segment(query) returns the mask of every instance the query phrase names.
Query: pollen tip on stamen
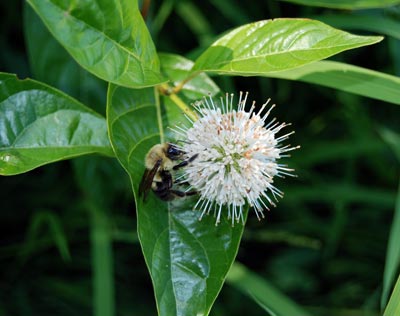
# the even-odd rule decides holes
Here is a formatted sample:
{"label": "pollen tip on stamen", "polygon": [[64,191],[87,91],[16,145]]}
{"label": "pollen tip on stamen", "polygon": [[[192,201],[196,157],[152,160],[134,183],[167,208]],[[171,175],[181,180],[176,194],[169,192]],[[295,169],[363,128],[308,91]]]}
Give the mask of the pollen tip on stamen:
{"label": "pollen tip on stamen", "polygon": [[[264,116],[263,118],[265,119],[276,106],[276,104],[272,104],[265,115]],[[270,100],[269,98],[266,104],[268,104]]]}

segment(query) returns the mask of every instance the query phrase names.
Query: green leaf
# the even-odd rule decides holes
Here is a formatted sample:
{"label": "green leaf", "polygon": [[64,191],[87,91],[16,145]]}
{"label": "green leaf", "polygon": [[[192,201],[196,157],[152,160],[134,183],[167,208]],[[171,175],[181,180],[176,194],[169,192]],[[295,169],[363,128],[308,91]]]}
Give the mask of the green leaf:
{"label": "green leaf", "polygon": [[33,9],[25,2],[24,5],[24,32],[30,65],[29,65],[35,79],[50,85],[65,92],[100,113],[105,113],[107,83],[94,76],[78,65],[75,61],[50,33]]}
{"label": "green leaf", "polygon": [[379,42],[384,38],[376,36],[358,36],[335,29],[319,21],[306,19],[277,19],[261,21],[245,25],[235,29],[222,37],[212,44],[196,61],[192,71],[196,73],[202,71],[232,75],[254,76],[267,74],[294,68],[329,57],[343,51]]}
{"label": "green leaf", "polygon": [[30,79],[20,80],[13,74],[0,73],[0,175],[11,175],[25,172],[45,164],[85,154],[96,153],[112,156],[113,153],[108,140],[106,123],[104,118],[75,100],[61,92],[48,86]]}
{"label": "green leaf", "polygon": [[[191,70],[194,64],[194,62],[179,55],[162,53],[164,54],[160,54],[161,68],[164,75],[171,81],[174,86],[178,86],[183,81],[188,78]],[[205,73],[201,73],[189,81],[185,83],[181,91],[188,98],[192,100],[199,99],[208,94],[214,95],[219,92],[218,86]]]}
{"label": "green leaf", "polygon": [[383,314],[383,316],[398,316],[400,313],[400,275],[399,275],[393,291],[389,301],[387,305]]}
{"label": "green leaf", "polygon": [[312,17],[314,18],[328,24],[338,28],[350,29],[355,30],[361,30],[365,31],[378,33],[378,34],[390,36],[396,39],[400,39],[400,23],[389,15],[379,16],[381,15],[351,14],[348,13],[344,14],[326,14]]}
{"label": "green leaf", "polygon": [[120,85],[135,88],[156,85],[164,81],[159,71],[159,63],[155,48],[149,33],[138,9],[137,1],[121,0],[110,1],[106,0],[82,0],[78,1],[68,0],[27,0],[53,35],[82,67],[104,80]]}
{"label": "green leaf", "polygon": [[354,0],[350,1],[346,0],[337,0],[333,1],[329,0],[279,0],[282,1],[291,2],[293,3],[310,6],[317,6],[330,8],[345,9],[351,10],[373,8],[381,8],[395,5],[400,4],[400,0]]}
{"label": "green leaf", "polygon": [[[159,316],[186,315],[208,315],[212,305],[221,288],[226,275],[236,255],[243,230],[243,225],[233,226],[225,219],[219,226],[215,226],[215,218],[208,216],[199,221],[199,214],[191,210],[196,197],[176,200],[168,203],[160,200],[151,192],[146,202],[136,198],[136,203],[139,239],[153,283]],[[120,87],[110,84],[108,95],[108,123],[112,145],[118,158],[130,176],[135,197],[137,197],[138,185],[144,171],[144,157],[152,145],[162,142],[165,136],[163,130],[166,125],[178,118],[168,112],[172,111],[168,107],[161,109],[155,89],[135,90]],[[165,111],[169,115],[161,115]],[[180,114],[181,120],[185,119]],[[170,121],[166,122],[167,117]]]}
{"label": "green leaf", "polygon": [[311,315],[283,294],[267,281],[250,271],[244,266],[236,262],[231,268],[227,276],[227,283],[229,284],[250,297],[265,310],[272,315],[277,316],[288,316],[290,315],[303,316]]}
{"label": "green leaf", "polygon": [[359,67],[342,63],[330,61],[320,61],[298,68],[280,72],[267,74],[268,77],[295,80],[311,83],[333,88],[363,96],[396,104],[400,104],[400,78],[398,77]]}

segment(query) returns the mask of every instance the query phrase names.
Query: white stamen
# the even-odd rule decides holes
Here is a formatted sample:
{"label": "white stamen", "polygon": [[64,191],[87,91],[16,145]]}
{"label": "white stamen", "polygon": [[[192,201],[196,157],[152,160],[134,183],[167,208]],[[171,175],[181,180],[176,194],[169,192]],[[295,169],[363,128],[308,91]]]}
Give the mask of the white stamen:
{"label": "white stamen", "polygon": [[246,204],[253,207],[258,219],[264,218],[264,210],[269,210],[267,203],[275,207],[273,200],[283,197],[283,193],[273,185],[273,176],[292,176],[293,169],[289,169],[286,165],[279,164],[275,161],[285,153],[299,147],[281,146],[281,142],[287,139],[293,132],[277,137],[276,133],[290,124],[278,123],[274,117],[269,123],[265,121],[276,104],[271,105],[264,115],[262,115],[270,101],[269,98],[257,112],[254,101],[249,111],[245,110],[248,94],[240,92],[237,111],[233,109],[233,94],[226,94],[216,104],[211,96],[205,97],[200,101],[195,102],[194,106],[200,118],[194,122],[187,117],[192,124],[191,128],[177,126],[175,131],[180,135],[184,134],[183,151],[190,157],[197,155],[195,159],[187,166],[183,170],[182,182],[188,182],[190,187],[186,191],[198,191],[200,198],[193,208],[201,211],[200,219],[206,214],[213,210],[216,218],[216,226],[221,220],[222,212],[225,206],[231,223],[244,221],[243,210]]}

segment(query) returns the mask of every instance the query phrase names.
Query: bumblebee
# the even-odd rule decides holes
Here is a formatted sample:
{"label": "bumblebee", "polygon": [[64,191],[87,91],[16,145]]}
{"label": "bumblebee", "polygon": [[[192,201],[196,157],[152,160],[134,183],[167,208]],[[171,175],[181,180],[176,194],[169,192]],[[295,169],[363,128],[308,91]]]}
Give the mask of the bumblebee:
{"label": "bumblebee", "polygon": [[150,188],[158,198],[164,201],[170,201],[178,197],[184,197],[198,193],[194,191],[186,192],[174,189],[173,190],[174,180],[171,171],[179,169],[186,166],[198,156],[196,154],[188,159],[184,159],[185,152],[180,149],[175,145],[171,143],[156,144],[150,149],[145,158],[145,166],[146,168],[139,186],[139,196],[143,198],[143,201],[146,201]]}

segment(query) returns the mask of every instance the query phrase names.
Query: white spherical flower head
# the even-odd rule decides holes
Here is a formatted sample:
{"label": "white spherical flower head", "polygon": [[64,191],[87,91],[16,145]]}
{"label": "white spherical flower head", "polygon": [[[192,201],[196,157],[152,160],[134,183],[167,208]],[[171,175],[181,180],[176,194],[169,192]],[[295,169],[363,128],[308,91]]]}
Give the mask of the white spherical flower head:
{"label": "white spherical flower head", "polygon": [[191,186],[187,189],[197,191],[200,197],[194,208],[201,210],[200,219],[214,209],[217,225],[220,221],[222,208],[226,206],[233,225],[235,221],[243,220],[243,208],[247,205],[253,207],[258,218],[264,217],[263,212],[269,205],[276,205],[272,202],[284,194],[273,185],[273,176],[280,176],[289,175],[292,170],[276,162],[285,153],[298,147],[280,146],[281,141],[286,140],[291,133],[279,137],[275,136],[280,130],[290,124],[278,123],[273,119],[266,125],[266,120],[273,106],[272,106],[262,115],[268,104],[269,100],[255,113],[255,101],[248,112],[245,109],[247,94],[240,93],[239,101],[237,110],[233,109],[233,93],[221,99],[221,107],[217,107],[211,97],[199,101],[194,104],[199,117],[190,128],[178,128],[181,135],[185,140],[182,146],[188,157],[197,157],[184,168],[183,179]]}

